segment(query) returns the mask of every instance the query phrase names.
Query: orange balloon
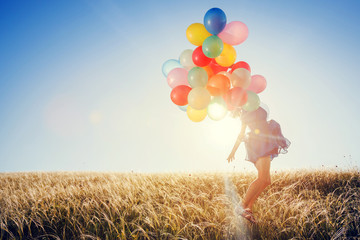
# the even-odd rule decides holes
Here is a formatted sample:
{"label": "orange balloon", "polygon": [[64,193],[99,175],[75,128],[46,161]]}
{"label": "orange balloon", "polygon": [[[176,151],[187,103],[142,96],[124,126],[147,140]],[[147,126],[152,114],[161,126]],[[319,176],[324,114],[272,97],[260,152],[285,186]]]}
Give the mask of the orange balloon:
{"label": "orange balloon", "polygon": [[220,71],[222,72],[216,73],[219,74],[223,75],[229,78],[230,81],[231,75],[229,72],[225,71]]}
{"label": "orange balloon", "polygon": [[209,80],[207,86],[207,88],[209,92],[212,96],[219,96],[223,95],[228,92],[228,91],[230,88],[230,82],[229,78],[224,75],[220,74],[219,74],[212,76]]}
{"label": "orange balloon", "polygon": [[210,66],[206,66],[201,68],[205,69],[208,75],[208,79],[209,79],[214,75],[213,71]]}

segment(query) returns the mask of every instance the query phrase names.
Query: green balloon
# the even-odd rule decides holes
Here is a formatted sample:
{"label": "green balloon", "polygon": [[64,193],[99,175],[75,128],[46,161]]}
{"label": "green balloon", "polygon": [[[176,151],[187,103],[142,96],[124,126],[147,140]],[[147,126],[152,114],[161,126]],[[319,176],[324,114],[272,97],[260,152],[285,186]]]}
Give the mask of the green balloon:
{"label": "green balloon", "polygon": [[193,67],[188,73],[188,81],[189,85],[193,88],[200,87],[205,87],[207,84],[208,80],[208,76],[207,71],[200,67]]}
{"label": "green balloon", "polygon": [[214,35],[210,36],[204,40],[202,47],[203,52],[205,55],[206,56],[210,58],[214,58],[219,56],[223,50],[223,46],[224,46],[222,41],[218,36]]}
{"label": "green balloon", "polygon": [[228,111],[227,110],[227,106],[225,100],[220,96],[216,96],[218,97],[213,97],[208,106],[208,114],[209,118],[213,120],[218,121],[224,118],[226,115]]}
{"label": "green balloon", "polygon": [[255,93],[251,91],[247,91],[247,97],[248,95],[247,101],[242,107],[242,109],[249,112],[254,111],[258,109],[260,105],[260,100],[259,96]]}

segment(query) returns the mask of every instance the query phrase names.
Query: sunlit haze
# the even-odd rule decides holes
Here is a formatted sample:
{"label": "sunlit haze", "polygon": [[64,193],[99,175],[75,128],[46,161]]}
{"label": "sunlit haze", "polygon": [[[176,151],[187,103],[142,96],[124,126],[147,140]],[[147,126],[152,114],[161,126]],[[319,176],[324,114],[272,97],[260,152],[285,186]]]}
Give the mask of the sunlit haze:
{"label": "sunlit haze", "polygon": [[170,99],[170,88],[162,71],[162,64],[169,59],[177,59],[184,49],[196,49],[186,38],[185,31],[190,24],[202,21],[207,10],[213,7],[219,7],[226,13],[228,21],[242,21],[249,27],[249,37],[245,42],[235,47],[238,55],[236,60],[249,62],[253,74],[260,74],[266,77],[268,86],[259,98],[270,108],[270,118],[280,122],[284,134],[291,142],[288,153],[272,160],[272,170],[280,169],[360,166],[360,150],[358,143],[360,136],[360,102],[358,94],[360,88],[359,73],[360,51],[360,3],[356,1],[283,1],[139,1],[85,1],[0,1],[0,172],[21,171],[102,171],[139,172],[244,171],[255,169],[252,163],[245,161],[245,150],[242,144],[235,156],[235,162],[228,164],[226,160],[240,131],[241,121],[228,115],[222,121],[214,121],[208,118],[199,123],[192,122]]}

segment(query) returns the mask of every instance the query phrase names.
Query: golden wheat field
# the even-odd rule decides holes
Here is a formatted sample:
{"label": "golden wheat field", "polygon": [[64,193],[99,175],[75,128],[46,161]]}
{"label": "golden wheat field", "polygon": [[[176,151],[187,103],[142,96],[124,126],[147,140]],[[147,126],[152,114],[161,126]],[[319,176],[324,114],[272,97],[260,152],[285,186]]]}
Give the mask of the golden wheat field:
{"label": "golden wheat field", "polygon": [[249,184],[257,176],[253,173],[205,173],[187,174],[183,173],[173,174],[107,173],[74,173],[70,172],[48,173],[0,173],[0,239],[360,239],[360,175],[358,170],[301,170],[278,172],[272,176],[272,184],[260,196],[254,207],[255,216],[259,224],[251,225],[235,214],[234,208],[243,196]]}

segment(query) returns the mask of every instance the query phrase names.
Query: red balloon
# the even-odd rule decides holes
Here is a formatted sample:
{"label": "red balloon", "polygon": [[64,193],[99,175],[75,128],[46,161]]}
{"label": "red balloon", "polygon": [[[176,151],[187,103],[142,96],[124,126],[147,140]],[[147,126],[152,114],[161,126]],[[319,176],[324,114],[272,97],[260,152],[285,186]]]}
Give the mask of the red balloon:
{"label": "red balloon", "polygon": [[223,71],[227,71],[228,69],[228,67],[224,67],[219,65],[219,64],[216,63],[215,59],[212,59],[210,63],[209,64],[210,68],[213,70],[214,74],[218,74],[216,73]]}
{"label": "red balloon", "polygon": [[231,99],[230,90],[228,91],[223,95],[223,99],[225,100],[227,107],[228,110],[231,111],[235,110],[235,107],[231,105]]}
{"label": "red balloon", "polygon": [[230,74],[231,73],[236,69],[239,68],[244,68],[248,70],[250,72],[251,72],[251,68],[250,68],[249,64],[243,61],[240,61],[236,63],[231,66]]}
{"label": "red balloon", "polygon": [[216,75],[215,75],[210,78],[207,84],[207,89],[212,96],[218,96],[223,95],[228,92],[228,91],[230,88],[230,82],[229,78],[224,75],[220,74]]}
{"label": "red balloon", "polygon": [[192,58],[194,64],[200,67],[202,67],[206,66],[211,62],[211,58],[206,57],[202,50],[202,46],[199,46],[193,51]]}
{"label": "red balloon", "polygon": [[244,105],[247,101],[247,93],[243,88],[239,87],[235,87],[229,90],[230,100],[230,104],[235,107],[238,107]]}
{"label": "red balloon", "polygon": [[190,92],[192,88],[188,86],[184,85],[179,85],[172,89],[170,96],[173,103],[179,106],[183,106],[188,104],[188,100],[187,100],[189,92]]}

